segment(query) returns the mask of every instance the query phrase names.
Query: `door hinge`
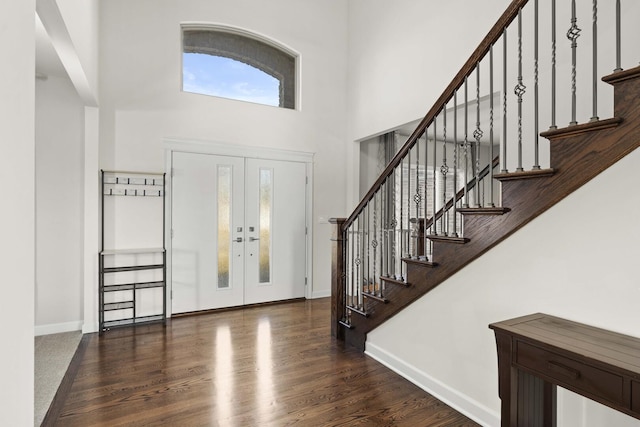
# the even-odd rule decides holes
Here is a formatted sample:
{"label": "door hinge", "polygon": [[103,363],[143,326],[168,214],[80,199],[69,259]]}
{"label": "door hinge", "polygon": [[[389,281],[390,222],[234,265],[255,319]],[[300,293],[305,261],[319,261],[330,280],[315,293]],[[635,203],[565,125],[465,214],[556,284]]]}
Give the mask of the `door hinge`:
{"label": "door hinge", "polygon": [[170,231],[170,237],[173,238],[174,236],[174,231],[172,228]]}
{"label": "door hinge", "polygon": [[307,277],[305,277],[305,287],[307,285],[308,281]]}
{"label": "door hinge", "polygon": [[174,177],[175,173],[175,169],[172,167],[170,172],[170,176],[173,177]]}
{"label": "door hinge", "polygon": [[170,294],[170,299],[173,299],[173,292],[171,289]]}
{"label": "door hinge", "polygon": [[305,184],[308,184],[309,182],[309,178],[307,177],[309,176],[305,177]]}
{"label": "door hinge", "polygon": [[305,235],[308,235],[308,227],[305,227]]}

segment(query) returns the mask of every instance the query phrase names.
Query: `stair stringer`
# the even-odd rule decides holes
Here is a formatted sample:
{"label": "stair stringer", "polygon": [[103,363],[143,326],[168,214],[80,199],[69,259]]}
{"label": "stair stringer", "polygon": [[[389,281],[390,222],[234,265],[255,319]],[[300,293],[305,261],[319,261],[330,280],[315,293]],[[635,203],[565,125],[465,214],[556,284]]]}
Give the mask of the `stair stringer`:
{"label": "stair stringer", "polygon": [[351,329],[345,330],[345,342],[364,352],[367,333],[386,321],[502,241],[625,156],[640,146],[640,84],[640,67],[616,73],[602,79],[614,85],[614,112],[616,119],[599,122],[608,126],[601,129],[598,123],[570,127],[543,134],[551,140],[550,164],[555,171],[553,176],[504,181],[502,185],[502,205],[512,210],[501,216],[465,216],[464,221],[465,237],[471,240],[463,245],[440,242],[433,242],[434,261],[438,263],[437,268],[427,268],[414,264],[407,265],[407,280],[410,286],[390,289],[387,295],[389,302],[385,304],[373,300],[367,301],[366,309],[368,317],[352,316]]}

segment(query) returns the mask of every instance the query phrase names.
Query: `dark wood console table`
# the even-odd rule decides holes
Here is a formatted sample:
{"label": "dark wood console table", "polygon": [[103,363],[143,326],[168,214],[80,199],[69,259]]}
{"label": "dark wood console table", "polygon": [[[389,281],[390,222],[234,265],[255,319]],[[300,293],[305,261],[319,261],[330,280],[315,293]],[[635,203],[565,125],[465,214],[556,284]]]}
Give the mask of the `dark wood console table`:
{"label": "dark wood console table", "polygon": [[556,386],[560,386],[636,418],[640,420],[640,339],[589,326],[544,314],[534,314],[488,325],[495,332],[498,356],[499,382],[499,393],[501,400],[501,426],[556,426]]}

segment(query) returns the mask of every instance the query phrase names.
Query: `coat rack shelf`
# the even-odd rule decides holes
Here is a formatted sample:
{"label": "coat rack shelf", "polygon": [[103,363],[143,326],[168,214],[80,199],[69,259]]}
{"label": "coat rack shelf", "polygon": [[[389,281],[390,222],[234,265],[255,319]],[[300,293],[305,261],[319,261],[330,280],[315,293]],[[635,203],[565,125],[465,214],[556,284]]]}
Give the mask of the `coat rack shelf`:
{"label": "coat rack shelf", "polygon": [[[164,230],[165,212],[164,198],[165,192],[165,174],[158,173],[101,170],[101,250],[99,254],[99,333],[103,333],[111,328],[166,321],[166,254]],[[132,236],[129,231],[149,224],[153,220],[144,214],[135,215],[137,206],[130,207],[134,214],[126,214],[126,221],[120,221],[118,217],[122,215],[122,208],[126,211],[126,207],[117,206],[116,196],[128,196],[129,204],[148,203],[141,199],[151,197],[162,198],[160,212],[153,212],[156,222],[161,221],[161,246],[149,248],[105,248],[105,238],[107,234],[115,242],[115,236],[124,231],[117,229],[128,223],[128,228],[124,232],[128,241],[135,241],[137,236]]]}

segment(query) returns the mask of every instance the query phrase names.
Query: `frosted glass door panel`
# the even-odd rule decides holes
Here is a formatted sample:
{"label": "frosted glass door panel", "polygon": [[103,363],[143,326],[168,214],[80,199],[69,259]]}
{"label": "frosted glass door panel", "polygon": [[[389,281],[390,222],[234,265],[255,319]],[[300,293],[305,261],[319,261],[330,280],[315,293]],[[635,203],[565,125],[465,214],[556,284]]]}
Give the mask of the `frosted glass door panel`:
{"label": "frosted glass door panel", "polygon": [[172,182],[172,292],[172,313],[179,313],[243,305],[243,252],[244,174],[244,158],[174,152],[172,160],[173,173]]}
{"label": "frosted glass door panel", "polygon": [[306,248],[305,218],[306,202],[306,167],[305,163],[255,159],[246,159],[246,186],[245,205],[246,209],[245,278],[245,304],[249,304],[305,297]]}

